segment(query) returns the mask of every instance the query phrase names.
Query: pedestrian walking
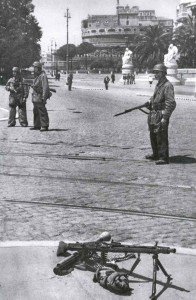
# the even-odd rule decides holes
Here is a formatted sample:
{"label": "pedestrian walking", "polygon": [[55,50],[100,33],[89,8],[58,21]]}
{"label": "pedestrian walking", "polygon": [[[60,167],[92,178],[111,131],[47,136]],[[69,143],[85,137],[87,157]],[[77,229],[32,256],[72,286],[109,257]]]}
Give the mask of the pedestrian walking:
{"label": "pedestrian walking", "polygon": [[33,67],[34,65],[34,80],[32,88],[33,88],[32,99],[33,105],[34,123],[34,127],[33,127],[29,129],[34,130],[47,131],[49,127],[49,120],[48,113],[46,107],[47,99],[49,99],[51,95],[50,89],[49,88],[48,79],[46,73],[42,69],[42,64],[39,62],[34,62]]}
{"label": "pedestrian walking", "polygon": [[6,85],[6,90],[10,92],[9,99],[9,112],[8,127],[14,127],[16,124],[16,112],[18,106],[18,108],[19,122],[22,127],[27,127],[28,125],[26,107],[26,101],[28,97],[29,91],[29,90],[28,86],[24,84],[24,80],[21,75],[20,70],[18,67],[13,67],[12,71],[13,73],[13,77],[9,79]]}
{"label": "pedestrian walking", "polygon": [[70,74],[68,75],[66,84],[68,85],[68,90],[71,91],[73,80],[73,74],[72,73],[68,73]]}
{"label": "pedestrian walking", "polygon": [[132,84],[131,79],[131,74],[130,73],[128,74],[126,80],[127,78],[127,84]]}
{"label": "pedestrian walking", "polygon": [[153,77],[154,76],[150,75],[149,74],[148,79],[150,86],[150,88],[153,82]]}
{"label": "pedestrian walking", "polygon": [[110,79],[108,75],[104,78],[105,89],[108,90],[108,86],[110,81]]}
{"label": "pedestrian walking", "polygon": [[146,156],[146,159],[155,160],[157,165],[168,164],[169,162],[169,152],[168,131],[169,121],[170,117],[176,106],[175,98],[174,93],[174,88],[172,84],[168,80],[166,77],[167,71],[166,67],[162,64],[158,64],[154,66],[153,71],[155,77],[158,81],[157,85],[156,85],[154,93],[149,102],[149,106],[150,112],[148,116],[148,123],[150,134],[150,138],[152,150],[152,154]]}
{"label": "pedestrian walking", "polygon": [[113,84],[115,81],[115,75],[113,71],[111,74],[111,80]]}

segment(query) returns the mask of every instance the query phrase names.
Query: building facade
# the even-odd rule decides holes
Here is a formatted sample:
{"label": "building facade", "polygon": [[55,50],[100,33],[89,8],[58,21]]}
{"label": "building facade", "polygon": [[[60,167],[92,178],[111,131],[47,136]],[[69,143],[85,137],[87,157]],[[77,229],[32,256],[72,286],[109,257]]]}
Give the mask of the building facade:
{"label": "building facade", "polygon": [[117,0],[116,15],[94,15],[88,16],[88,18],[82,21],[82,41],[90,43],[99,48],[112,47],[118,46],[123,47],[130,46],[134,36],[144,29],[146,27],[150,25],[156,25],[160,24],[163,25],[166,31],[173,31],[173,20],[171,19],[161,17],[157,17],[154,10],[140,10],[138,6],[134,6],[130,8],[128,5],[124,7],[119,4]]}

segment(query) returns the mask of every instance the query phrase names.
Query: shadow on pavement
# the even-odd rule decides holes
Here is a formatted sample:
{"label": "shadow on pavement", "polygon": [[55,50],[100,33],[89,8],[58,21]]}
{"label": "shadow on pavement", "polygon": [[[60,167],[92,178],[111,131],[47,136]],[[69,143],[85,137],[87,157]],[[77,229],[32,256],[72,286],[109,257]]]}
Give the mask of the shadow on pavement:
{"label": "shadow on pavement", "polygon": [[170,163],[179,164],[189,164],[196,163],[196,159],[187,155],[176,155],[178,156],[174,156],[170,157]]}
{"label": "shadow on pavement", "polygon": [[63,131],[69,131],[71,129],[60,129],[56,128],[58,129],[51,129],[47,130],[50,132],[53,131],[58,131],[56,132]]}
{"label": "shadow on pavement", "polygon": [[[156,283],[164,287],[156,294],[156,296],[152,299],[158,299],[168,288],[172,288],[180,291],[189,293],[190,291],[178,286],[174,285],[170,282],[168,281],[164,282],[157,280]],[[145,282],[151,282],[154,280],[150,278],[139,274],[133,273],[131,273],[131,277],[132,275],[135,279],[136,278],[143,280],[144,283]],[[131,280],[129,280],[129,282],[134,282]],[[137,281],[141,283],[142,281]]]}

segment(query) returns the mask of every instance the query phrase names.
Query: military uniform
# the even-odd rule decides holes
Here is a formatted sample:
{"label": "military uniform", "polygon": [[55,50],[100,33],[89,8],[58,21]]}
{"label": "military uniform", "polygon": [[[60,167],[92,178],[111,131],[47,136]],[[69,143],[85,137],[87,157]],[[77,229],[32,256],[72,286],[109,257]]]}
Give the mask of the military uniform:
{"label": "military uniform", "polygon": [[[150,100],[150,112],[148,118],[148,123],[150,132],[150,136],[151,144],[153,152],[153,157],[156,159],[162,160],[168,163],[169,161],[169,152],[168,133],[169,119],[172,113],[176,106],[176,103],[174,97],[174,90],[173,85],[169,82],[165,76],[157,83],[154,93]],[[162,121],[164,118],[164,126]]]}
{"label": "military uniform", "polygon": [[34,116],[34,128],[37,129],[45,129],[47,130],[49,126],[49,119],[47,110],[45,105],[46,105],[47,100],[50,96],[50,93],[48,81],[45,71],[41,71],[39,75],[34,79],[33,86],[32,101],[34,106],[33,110]]}
{"label": "military uniform", "polygon": [[110,79],[107,75],[104,79],[104,82],[106,90],[108,90],[108,86]]}
{"label": "military uniform", "polygon": [[27,118],[26,105],[26,100],[28,97],[28,93],[29,91],[28,86],[23,83],[23,78],[19,76],[15,77],[13,77],[9,79],[6,85],[6,90],[10,92],[9,99],[9,115],[8,126],[11,127],[16,125],[16,110],[18,106],[19,121],[20,125],[24,127],[28,126]]}

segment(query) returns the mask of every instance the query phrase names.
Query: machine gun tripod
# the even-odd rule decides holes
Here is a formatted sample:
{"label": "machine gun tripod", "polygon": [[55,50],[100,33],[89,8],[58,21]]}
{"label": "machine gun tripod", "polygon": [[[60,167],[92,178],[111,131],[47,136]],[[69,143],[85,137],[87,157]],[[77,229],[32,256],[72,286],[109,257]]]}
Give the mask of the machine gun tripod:
{"label": "machine gun tripod", "polygon": [[[126,291],[128,291],[127,280],[126,281],[127,276],[131,276],[141,260],[141,254],[148,254],[152,255],[153,265],[152,292],[150,298],[153,300],[157,299],[157,287],[157,273],[159,269],[166,276],[167,280],[165,284],[168,285],[171,283],[172,277],[168,274],[166,270],[163,266],[159,259],[159,254],[166,254],[175,253],[177,249],[166,247],[158,246],[157,241],[154,246],[127,245],[112,241],[110,243],[111,236],[107,233],[103,233],[97,241],[80,243],[81,242],[71,243],[65,243],[61,241],[58,248],[57,252],[57,256],[67,256],[66,259],[59,263],[57,265],[53,270],[56,275],[65,275],[73,271],[74,268],[93,271],[97,274],[97,270],[108,268],[110,269],[110,275],[113,273],[119,276],[124,276],[126,285]],[[115,262],[136,258],[132,266],[129,270],[125,269],[121,269]],[[120,254],[124,254],[124,256],[120,258],[119,257],[110,259],[108,258],[108,254]],[[112,291],[119,289],[123,294],[123,290],[118,287],[112,287],[114,288],[110,290]],[[107,286],[111,286],[109,281],[109,277],[104,278],[105,282],[108,280]],[[94,282],[99,282],[103,286],[97,279],[96,276]],[[135,255],[135,254],[137,254],[137,259]]]}

